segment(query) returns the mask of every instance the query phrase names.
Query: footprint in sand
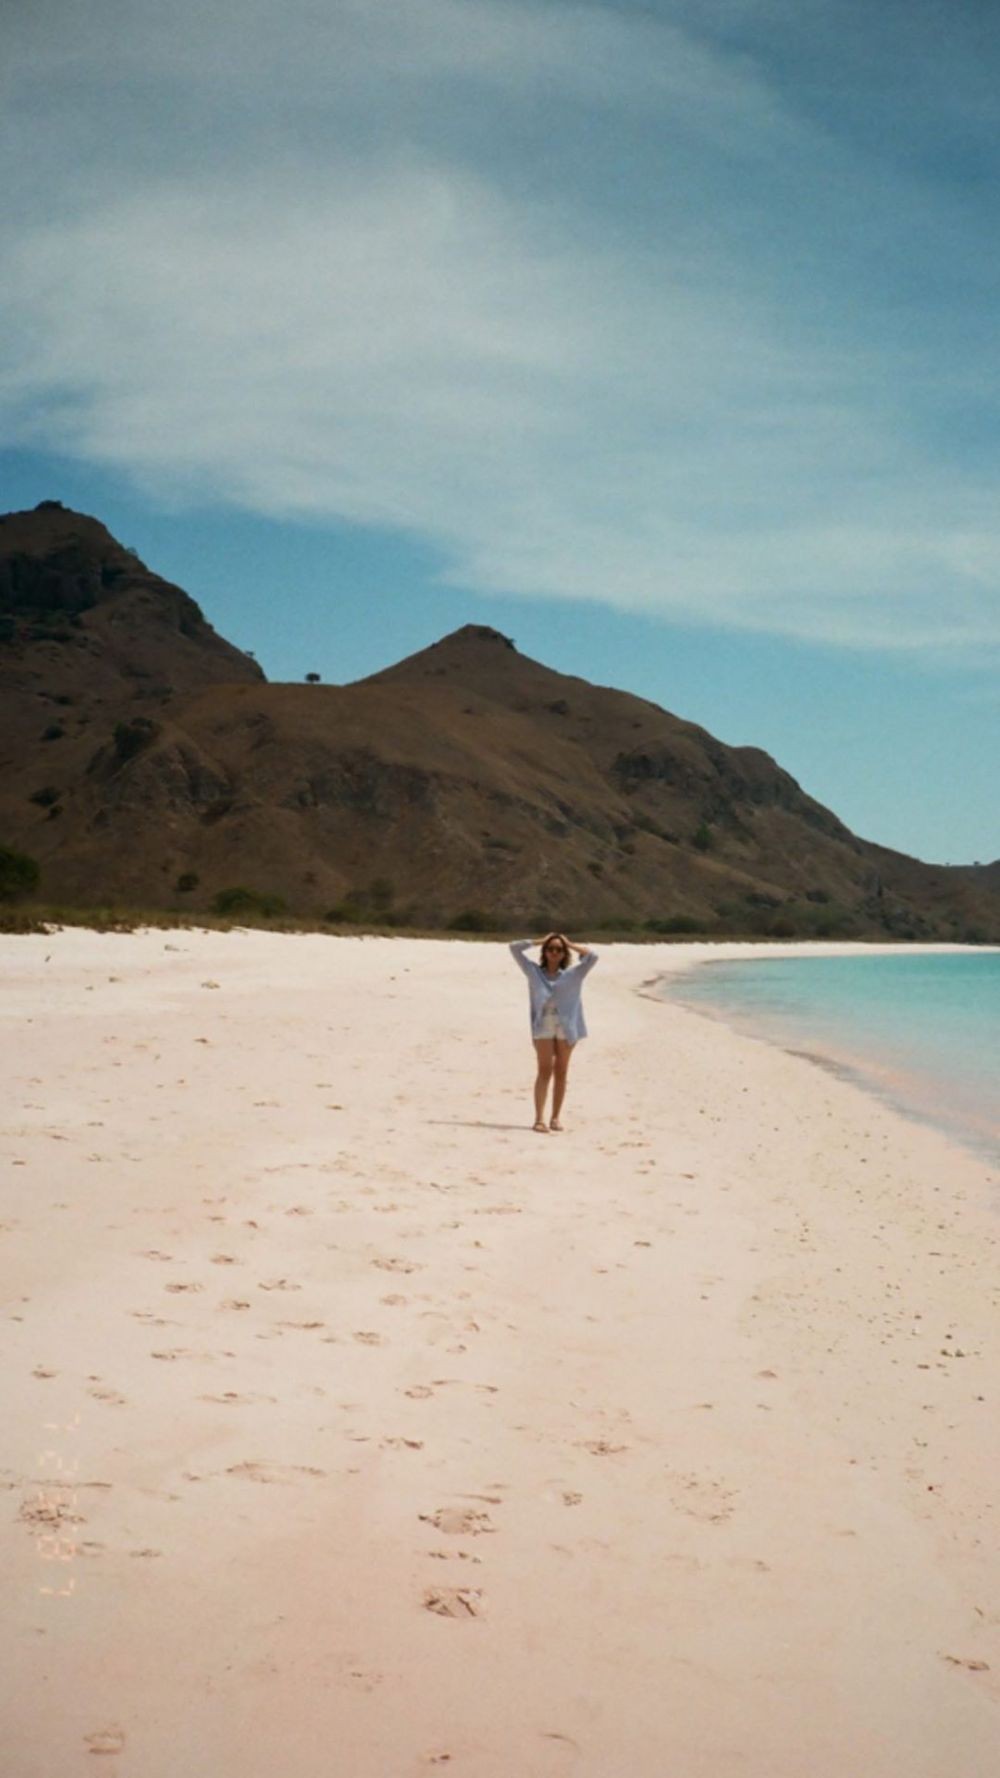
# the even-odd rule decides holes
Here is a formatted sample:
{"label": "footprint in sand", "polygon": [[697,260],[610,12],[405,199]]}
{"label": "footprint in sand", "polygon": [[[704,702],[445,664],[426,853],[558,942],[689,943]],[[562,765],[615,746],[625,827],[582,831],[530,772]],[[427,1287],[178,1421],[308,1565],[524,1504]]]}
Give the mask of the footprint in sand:
{"label": "footprint in sand", "polygon": [[421,1522],[430,1524],[446,1535],[464,1535],[473,1536],[495,1533],[497,1528],[491,1522],[488,1513],[469,1509],[443,1507],[430,1514],[422,1514],[418,1515]]}
{"label": "footprint in sand", "polygon": [[604,1439],[583,1442],[580,1447],[595,1455],[602,1456],[620,1454],[628,1450],[628,1446],[621,1444],[613,1444]]}
{"label": "footprint in sand", "polygon": [[53,1499],[43,1494],[23,1502],[18,1513],[19,1521],[32,1526],[41,1526],[47,1529],[58,1529],[67,1524],[81,1524],[86,1522],[82,1515],[74,1511],[68,1500]]}
{"label": "footprint in sand", "polygon": [[460,1588],[456,1589],[428,1589],[423,1596],[423,1608],[436,1615],[452,1619],[476,1618],[482,1615],[483,1605],[483,1594],[479,1589]]}
{"label": "footprint in sand", "polygon": [[200,1401],[217,1405],[242,1405],[263,1402],[271,1404],[276,1403],[277,1398],[268,1395],[254,1394],[243,1394],[233,1391],[226,1391],[220,1394],[208,1394],[197,1397]]}
{"label": "footprint in sand", "polygon": [[232,1255],[225,1254],[212,1255],[210,1262],[217,1265],[235,1265],[245,1263]]}
{"label": "footprint in sand", "polygon": [[275,1280],[258,1281],[257,1288],[268,1291],[276,1290],[283,1291],[294,1291],[303,1288],[299,1284],[283,1278]]}
{"label": "footprint in sand", "polygon": [[676,1509],[704,1523],[722,1523],[731,1518],[735,1509],[736,1492],[713,1478],[695,1475],[671,1474],[669,1480],[672,1501]]}
{"label": "footprint in sand", "polygon": [[125,1747],[126,1739],[124,1731],[115,1725],[86,1735],[84,1741],[90,1753],[96,1755],[119,1755]]}
{"label": "footprint in sand", "polygon": [[151,1351],[150,1356],[155,1359],[163,1361],[175,1361],[181,1358],[186,1358],[202,1362],[213,1362],[218,1354],[206,1352],[200,1352],[186,1348],[175,1348],[173,1349],[163,1349]]}
{"label": "footprint in sand", "polygon": [[251,1306],[250,1302],[246,1300],[234,1299],[225,1299],[220,1303],[219,1307],[224,1310],[231,1311],[238,1311],[249,1310]]}
{"label": "footprint in sand", "polygon": [[394,1257],[380,1257],[372,1261],[373,1266],[387,1271],[406,1274],[410,1274],[421,1268],[414,1263],[405,1259]]}
{"label": "footprint in sand", "polygon": [[102,1388],[92,1388],[87,1392],[92,1398],[109,1403],[111,1405],[127,1405],[127,1398],[112,1389]]}
{"label": "footprint in sand", "polygon": [[262,1460],[247,1460],[241,1463],[228,1467],[225,1473],[240,1478],[263,1484],[286,1484],[292,1482],[302,1475],[320,1478],[325,1476],[326,1471],[312,1466],[294,1465],[283,1465]]}
{"label": "footprint in sand", "polygon": [[412,1399],[425,1399],[433,1397],[435,1391],[428,1385],[418,1384],[405,1389],[403,1392],[406,1396]]}
{"label": "footprint in sand", "polygon": [[383,1338],[379,1333],[372,1331],[354,1331],[352,1337],[356,1342],[365,1344],[371,1346],[381,1346],[384,1342]]}
{"label": "footprint in sand", "polygon": [[202,1291],[204,1287],[200,1282],[172,1282],[165,1285],[164,1288],[167,1292],[174,1293],[192,1292],[195,1293]]}

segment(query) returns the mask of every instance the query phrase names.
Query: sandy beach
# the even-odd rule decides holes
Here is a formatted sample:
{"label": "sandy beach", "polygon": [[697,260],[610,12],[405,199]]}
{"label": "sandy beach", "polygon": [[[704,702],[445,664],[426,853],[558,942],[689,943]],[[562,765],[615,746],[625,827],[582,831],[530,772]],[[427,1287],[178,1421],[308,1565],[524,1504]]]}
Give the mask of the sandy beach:
{"label": "sandy beach", "polygon": [[573,1058],[563,1136],[532,1133],[526,984],[501,945],[160,930],[115,936],[71,930],[0,940],[5,1121],[0,1234],[3,1263],[3,1778],[415,1778],[438,1770],[460,1778],[990,1778],[1000,1769],[1000,1364],[996,1317],[1000,1193],[984,1160],[811,1063],[652,996],[645,985],[667,968],[741,947],[606,945],[584,992],[591,1035]]}

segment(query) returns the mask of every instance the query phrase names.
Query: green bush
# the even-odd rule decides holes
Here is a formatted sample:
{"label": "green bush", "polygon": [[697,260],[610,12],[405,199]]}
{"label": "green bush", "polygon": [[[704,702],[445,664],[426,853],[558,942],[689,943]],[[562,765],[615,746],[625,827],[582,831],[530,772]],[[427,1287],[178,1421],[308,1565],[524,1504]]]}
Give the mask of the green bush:
{"label": "green bush", "polygon": [[660,934],[692,934],[704,931],[707,923],[690,916],[679,915],[667,918],[653,919],[645,922],[645,929]]}
{"label": "green bush", "polygon": [[43,808],[49,808],[58,802],[61,793],[57,788],[50,786],[45,786],[30,794],[29,800]]}
{"label": "green bush", "polygon": [[221,916],[245,915],[269,918],[286,912],[286,904],[282,898],[273,894],[259,892],[243,886],[234,886],[222,890],[213,898],[212,911]]}
{"label": "green bush", "polygon": [[138,717],[128,721],[121,721],[117,723],[113,732],[113,740],[116,756],[121,763],[134,757],[154,740],[159,732],[157,724],[148,718]]}
{"label": "green bush", "polygon": [[479,933],[497,930],[500,923],[492,916],[480,909],[471,908],[464,910],[452,918],[448,923],[449,929],[454,931],[475,932]]}
{"label": "green bush", "polygon": [[176,892],[185,893],[190,892],[197,888],[200,880],[196,872],[184,872],[179,875],[176,881],[175,888]]}
{"label": "green bush", "polygon": [[706,821],[702,821],[692,837],[692,845],[700,851],[706,852],[713,847],[713,835]]}
{"label": "green bush", "polygon": [[330,908],[323,916],[324,922],[332,924],[355,924],[361,922],[362,916],[360,908],[354,904],[344,901]]}
{"label": "green bush", "polygon": [[40,869],[36,860],[25,854],[0,846],[0,901],[12,901],[36,891],[40,878]]}

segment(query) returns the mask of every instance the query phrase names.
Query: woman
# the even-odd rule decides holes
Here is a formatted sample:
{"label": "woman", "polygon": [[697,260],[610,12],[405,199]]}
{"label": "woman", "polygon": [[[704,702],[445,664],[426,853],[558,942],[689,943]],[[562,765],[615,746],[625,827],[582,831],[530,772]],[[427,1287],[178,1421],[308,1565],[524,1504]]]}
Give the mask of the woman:
{"label": "woman", "polygon": [[[539,941],[515,941],[508,947],[529,982],[531,1031],[538,1062],[534,1093],[536,1133],[561,1132],[560,1114],[565,1096],[569,1063],[574,1043],[587,1035],[581,1001],[582,981],[599,959],[589,947],[573,944],[563,935],[555,931]],[[544,1114],[549,1084],[554,1080],[551,1122],[547,1127]],[[541,962],[534,962],[524,954],[534,945],[540,946]],[[574,965],[570,953],[575,951],[580,961]]]}

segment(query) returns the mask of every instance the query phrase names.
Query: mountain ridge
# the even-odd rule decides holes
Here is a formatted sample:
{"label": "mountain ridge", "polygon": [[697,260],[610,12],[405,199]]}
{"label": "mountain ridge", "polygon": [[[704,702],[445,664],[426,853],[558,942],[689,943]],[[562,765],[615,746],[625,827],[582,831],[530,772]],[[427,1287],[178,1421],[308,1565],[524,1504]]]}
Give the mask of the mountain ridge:
{"label": "mountain ridge", "polygon": [[347,685],[272,685],[253,661],[217,634],[188,594],[156,576],[94,519],[45,502],[39,510],[0,518],[1,841],[40,860],[45,895],[88,905],[109,901],[198,911],[232,885],[248,885],[307,917],[382,917],[425,927],[463,918],[515,928],[548,922],[812,935],[1000,939],[1000,866],[934,867],[857,837],[761,748],[730,746],[648,700],[557,671],[518,652],[511,639],[486,625],[466,624],[416,653]]}

